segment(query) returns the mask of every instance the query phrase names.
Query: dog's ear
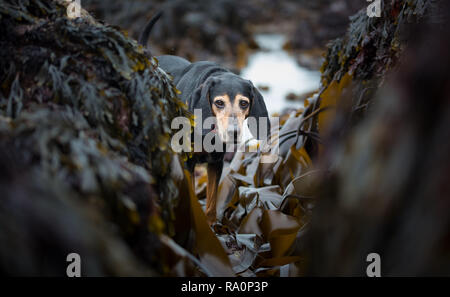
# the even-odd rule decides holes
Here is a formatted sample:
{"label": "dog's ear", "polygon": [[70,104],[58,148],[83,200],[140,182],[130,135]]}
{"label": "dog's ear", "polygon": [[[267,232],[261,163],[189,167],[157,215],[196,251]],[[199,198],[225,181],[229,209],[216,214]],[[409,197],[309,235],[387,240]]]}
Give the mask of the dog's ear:
{"label": "dog's ear", "polygon": [[[263,97],[257,89],[253,85],[249,80],[252,89],[251,94],[252,95],[250,109],[251,107],[248,117],[249,119],[248,124],[250,131],[255,138],[260,140],[261,139],[267,139],[270,135],[270,121],[265,103]],[[257,123],[255,124],[251,123]]]}
{"label": "dog's ear", "polygon": [[[213,86],[217,82],[215,78],[211,77],[207,79],[207,80],[194,90],[191,100],[191,104],[189,105],[189,109],[193,114],[195,109],[200,109],[202,113],[202,128],[204,121],[209,117],[214,117],[212,110],[211,104],[210,91]],[[203,129],[203,135],[205,135],[211,131],[210,127],[209,129]]]}

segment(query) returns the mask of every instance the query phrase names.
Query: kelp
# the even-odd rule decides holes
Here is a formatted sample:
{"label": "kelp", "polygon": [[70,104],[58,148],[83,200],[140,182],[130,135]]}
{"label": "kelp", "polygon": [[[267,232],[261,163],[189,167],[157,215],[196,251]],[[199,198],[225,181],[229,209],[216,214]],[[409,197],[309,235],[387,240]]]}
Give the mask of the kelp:
{"label": "kelp", "polygon": [[[174,210],[178,202],[178,189],[171,175],[171,165],[174,154],[168,144],[173,132],[170,128],[171,120],[177,116],[190,116],[180,100],[170,78],[157,67],[157,61],[148,55],[142,47],[115,28],[99,23],[82,10],[80,18],[71,19],[67,17],[67,1],[51,1],[1,0],[0,5],[0,118],[0,137],[5,148],[17,151],[30,170],[43,177],[49,188],[57,187],[56,196],[78,199],[80,204],[92,206],[99,215],[112,223],[117,230],[106,228],[102,231],[124,239],[129,249],[147,265],[161,272],[166,264],[159,261],[159,238],[163,233],[174,235]],[[3,184],[2,192],[7,190],[7,184]],[[25,179],[24,184],[31,183],[31,179]],[[99,271],[92,270],[93,275]]]}
{"label": "kelp", "polygon": [[[298,252],[303,241],[302,236],[308,224],[314,203],[317,172],[313,170],[311,156],[315,154],[315,140],[309,136],[310,124],[314,119],[312,105],[303,113],[294,113],[279,128],[274,121],[272,126],[272,152],[279,144],[279,151],[273,163],[264,163],[268,153],[254,152],[239,152],[235,154],[228,168],[226,168],[219,185],[218,202],[218,211],[219,221],[213,228],[228,256],[234,273],[241,276],[294,276],[304,269],[305,262]],[[201,196],[206,174],[205,170],[198,170],[197,193]],[[247,150],[252,144],[246,143]],[[273,137],[279,133],[279,139]]]}

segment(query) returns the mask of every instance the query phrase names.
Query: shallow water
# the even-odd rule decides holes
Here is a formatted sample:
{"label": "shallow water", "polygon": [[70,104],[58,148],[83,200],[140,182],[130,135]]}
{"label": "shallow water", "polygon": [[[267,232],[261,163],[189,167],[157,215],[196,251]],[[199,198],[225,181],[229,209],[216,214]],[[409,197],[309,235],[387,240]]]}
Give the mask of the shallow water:
{"label": "shallow water", "polygon": [[241,76],[252,81],[255,86],[268,86],[270,90],[266,91],[260,90],[265,100],[266,106],[270,114],[283,111],[286,108],[298,108],[303,106],[303,102],[293,102],[286,99],[286,95],[290,93],[303,94],[318,89],[320,81],[320,72],[310,70],[300,66],[294,58],[282,48],[286,40],[285,36],[278,34],[259,34],[255,36],[255,40],[262,49],[249,56],[248,64],[241,72]]}

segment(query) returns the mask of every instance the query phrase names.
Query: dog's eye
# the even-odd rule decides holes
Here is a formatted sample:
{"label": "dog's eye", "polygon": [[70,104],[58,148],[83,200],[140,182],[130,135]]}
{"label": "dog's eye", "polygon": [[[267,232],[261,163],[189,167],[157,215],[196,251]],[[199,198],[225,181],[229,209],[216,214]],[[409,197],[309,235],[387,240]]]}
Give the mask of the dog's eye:
{"label": "dog's eye", "polygon": [[243,109],[245,109],[249,106],[249,102],[244,100],[241,100],[239,103],[240,107]]}
{"label": "dog's eye", "polygon": [[214,100],[214,104],[219,108],[223,108],[225,105],[224,101],[220,100],[216,100],[215,102]]}

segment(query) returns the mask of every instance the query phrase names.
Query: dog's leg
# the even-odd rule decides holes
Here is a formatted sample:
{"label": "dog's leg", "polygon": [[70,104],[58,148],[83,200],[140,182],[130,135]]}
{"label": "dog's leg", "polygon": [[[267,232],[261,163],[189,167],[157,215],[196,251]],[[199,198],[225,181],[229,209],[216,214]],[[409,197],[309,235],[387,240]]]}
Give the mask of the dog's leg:
{"label": "dog's leg", "polygon": [[207,170],[208,181],[207,185],[206,208],[206,214],[209,225],[215,224],[216,220],[216,206],[217,200],[218,186],[220,179],[223,167],[223,161],[219,161],[221,162],[208,163]]}

